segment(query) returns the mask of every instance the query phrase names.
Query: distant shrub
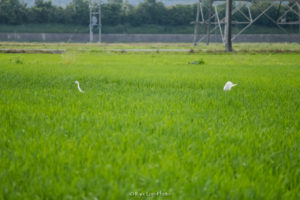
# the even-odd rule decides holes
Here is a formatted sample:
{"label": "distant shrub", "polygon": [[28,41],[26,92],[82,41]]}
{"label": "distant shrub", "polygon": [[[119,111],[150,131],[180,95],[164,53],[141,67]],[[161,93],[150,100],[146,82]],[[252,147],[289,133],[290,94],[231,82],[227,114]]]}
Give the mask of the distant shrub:
{"label": "distant shrub", "polygon": [[189,52],[190,53],[195,53],[194,49],[190,49]]}
{"label": "distant shrub", "polygon": [[201,57],[201,59],[197,61],[189,62],[189,64],[195,64],[200,65],[205,64],[205,62]]}
{"label": "distant shrub", "polygon": [[9,61],[12,63],[19,64],[23,64],[24,62],[22,58],[18,57],[15,57]]}

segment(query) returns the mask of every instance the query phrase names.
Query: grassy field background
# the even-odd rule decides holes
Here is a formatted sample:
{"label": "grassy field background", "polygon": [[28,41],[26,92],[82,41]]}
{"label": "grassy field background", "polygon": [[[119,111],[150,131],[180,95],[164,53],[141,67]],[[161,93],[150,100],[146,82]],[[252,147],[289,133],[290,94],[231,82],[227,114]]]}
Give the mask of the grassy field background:
{"label": "grassy field background", "polygon": [[[106,51],[120,49],[118,50],[135,49],[154,49],[159,51],[161,49],[177,49],[192,50],[196,53],[198,52],[206,53],[204,52],[216,53],[224,51],[224,45],[220,43],[212,43],[208,45],[201,43],[195,47],[190,43],[100,43],[84,43],[86,44],[78,43],[35,43],[1,42],[0,45],[0,50],[3,49],[54,49],[56,50],[61,49],[73,54],[84,53],[101,53]],[[234,43],[233,48],[235,52],[263,53],[290,52],[300,52],[300,45],[297,43]]]}
{"label": "grassy field background", "polygon": [[[300,199],[300,145],[299,121],[300,89],[300,55],[291,53],[279,54],[201,54],[179,53],[122,53],[90,51],[83,52],[73,50],[61,55],[23,54],[0,54],[0,199],[198,199]],[[223,89],[224,83],[229,80],[239,85],[225,95]],[[75,79],[79,81],[85,93],[79,93],[74,83]],[[205,64],[193,65],[188,63],[202,59]],[[78,45],[77,49],[89,49],[89,46]]]}

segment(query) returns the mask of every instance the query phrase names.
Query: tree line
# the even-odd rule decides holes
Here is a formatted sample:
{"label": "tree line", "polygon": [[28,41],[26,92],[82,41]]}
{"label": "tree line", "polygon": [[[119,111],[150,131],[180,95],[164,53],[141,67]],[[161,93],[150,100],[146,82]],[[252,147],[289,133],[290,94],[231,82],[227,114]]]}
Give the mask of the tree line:
{"label": "tree line", "polygon": [[[195,20],[197,5],[177,5],[166,7],[162,2],[158,2],[155,0],[145,0],[137,6],[133,6],[125,3],[121,0],[110,0],[109,3],[102,6],[102,24],[105,25],[129,24],[135,26],[139,26],[143,24],[172,25],[170,26],[187,25]],[[0,23],[13,25],[24,24],[52,23],[65,24],[89,25],[89,0],[74,0],[65,7],[54,6],[51,1],[45,0],[35,0],[34,6],[30,7],[18,0],[0,0]],[[267,7],[269,3],[259,1],[251,8],[253,12],[253,17],[259,15],[261,10]],[[272,22],[266,17],[262,17],[257,22],[257,24],[271,26]],[[273,8],[267,13],[275,20],[279,13],[277,8]],[[233,21],[245,21],[243,14],[237,14],[233,16]],[[223,6],[220,13],[221,17],[225,15]],[[208,9],[204,9],[204,15],[208,16]],[[280,11],[282,12],[286,9],[288,9],[283,6]],[[204,1],[208,8],[209,0]],[[295,16],[287,16],[290,18],[295,18]],[[247,9],[243,11],[247,14]]]}

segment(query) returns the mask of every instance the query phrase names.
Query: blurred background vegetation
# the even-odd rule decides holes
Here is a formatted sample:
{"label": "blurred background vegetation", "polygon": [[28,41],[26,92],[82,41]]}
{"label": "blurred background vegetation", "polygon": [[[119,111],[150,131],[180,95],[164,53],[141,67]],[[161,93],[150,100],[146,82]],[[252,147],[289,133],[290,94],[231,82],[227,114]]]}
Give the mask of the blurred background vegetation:
{"label": "blurred background vegetation", "polygon": [[[62,1],[58,4],[51,1],[43,0],[28,1],[16,0],[0,0],[0,32],[33,32],[56,33],[87,33],[89,29],[88,27],[89,21],[89,0],[68,0]],[[133,5],[124,0],[109,0],[102,8],[103,33],[193,33],[193,27],[191,22],[195,20],[196,12],[196,4],[180,4],[172,5],[154,0],[145,0],[135,5]],[[273,24],[267,17],[263,16],[245,33],[255,34],[256,33],[284,33]],[[267,1],[256,1],[255,5],[251,7],[253,18],[261,13],[259,12],[269,5]],[[278,8],[274,7],[268,11],[268,15],[275,19],[279,17]],[[289,33],[296,33],[299,29],[297,25],[285,27]],[[238,13],[233,16],[233,21],[245,21],[244,15]],[[235,25],[232,30],[236,32],[241,29],[244,25]],[[224,7],[220,7],[220,17],[225,16]],[[296,15],[288,15],[289,20],[298,20]],[[283,5],[281,5],[281,13],[288,9]],[[201,32],[205,33],[205,26],[200,26]],[[208,16],[208,9],[204,9],[204,15]],[[208,6],[208,0],[203,2]],[[245,7],[243,12],[248,12]]]}

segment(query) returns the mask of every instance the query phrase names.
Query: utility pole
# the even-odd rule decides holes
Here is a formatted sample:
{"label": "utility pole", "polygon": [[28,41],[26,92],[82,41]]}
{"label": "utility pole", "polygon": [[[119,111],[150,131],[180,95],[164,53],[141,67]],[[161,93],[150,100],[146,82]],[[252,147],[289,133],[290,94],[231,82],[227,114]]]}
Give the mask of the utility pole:
{"label": "utility pole", "polygon": [[100,0],[99,5],[99,14],[98,12],[99,16],[99,23],[98,21],[99,25],[98,23],[99,29],[99,37],[98,42],[101,43],[102,41],[102,20],[101,16],[102,12],[101,14],[102,4],[102,3]]}
{"label": "utility pole", "polygon": [[92,16],[92,6],[90,3],[90,22],[89,26],[90,30],[90,42],[93,42],[93,31]]}
{"label": "utility pole", "polygon": [[277,20],[278,22],[278,18],[280,17],[280,12],[282,4],[282,0],[280,0],[279,5],[277,12],[276,22]]}
{"label": "utility pole", "polygon": [[225,26],[225,47],[227,52],[232,52],[232,0],[226,0],[226,9]]}
{"label": "utility pole", "polygon": [[210,34],[211,20],[212,10],[212,6],[213,0],[209,0],[209,4],[208,17],[207,32],[207,45],[209,45],[210,41]]}
{"label": "utility pole", "polygon": [[300,32],[300,2],[298,1],[296,1],[296,2],[298,9],[298,15],[299,29],[299,34]]}
{"label": "utility pole", "polygon": [[198,29],[199,21],[200,12],[200,8],[201,0],[198,1],[197,10],[196,19],[194,29],[194,46],[198,45],[197,44]]}

